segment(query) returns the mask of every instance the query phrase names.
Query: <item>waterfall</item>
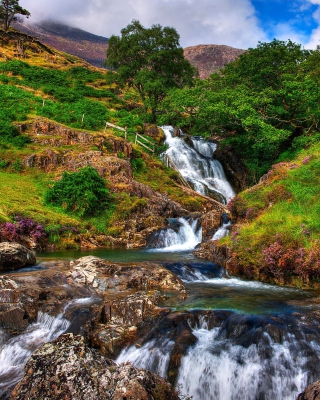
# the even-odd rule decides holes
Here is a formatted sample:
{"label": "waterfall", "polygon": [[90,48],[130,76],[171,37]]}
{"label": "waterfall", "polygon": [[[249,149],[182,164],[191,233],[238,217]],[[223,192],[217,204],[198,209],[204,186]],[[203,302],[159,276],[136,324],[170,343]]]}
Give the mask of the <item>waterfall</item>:
{"label": "waterfall", "polygon": [[[248,347],[235,345],[229,340],[219,338],[219,328],[214,328],[213,330],[197,329],[193,331],[198,340],[197,344],[189,350],[187,355],[183,356],[176,385],[181,385],[182,394],[193,396],[193,400],[238,400],[239,398],[248,400],[261,399],[294,400],[300,392],[304,390],[308,383],[308,371],[303,367],[309,362],[306,352],[294,337],[289,338],[282,344],[274,343],[268,335],[264,334],[264,345],[252,344]],[[309,350],[319,352],[319,345],[312,343]]]}
{"label": "waterfall", "polygon": [[148,239],[147,248],[151,248],[155,251],[164,251],[168,252],[181,251],[185,251],[194,249],[196,245],[200,243],[202,239],[202,230],[198,223],[198,219],[190,219],[189,221],[182,217],[178,219],[170,219],[169,222],[170,224],[168,228],[158,230],[151,235]]}
{"label": "waterfall", "polygon": [[[271,399],[278,400],[295,400],[297,396],[311,382],[317,378],[320,346],[316,341],[309,340],[301,329],[295,327],[297,334],[283,331],[281,327],[274,324],[275,332],[280,332],[283,337],[283,342],[275,341],[266,330],[267,321],[253,328],[248,321],[242,325],[243,314],[231,314],[224,323],[224,329],[220,327],[208,328],[209,321],[205,318],[193,327],[192,332],[197,339],[196,344],[190,347],[182,357],[176,382],[176,386],[184,397],[192,396],[192,400],[254,400],[258,399],[265,400]],[[173,343],[167,338],[160,340],[158,338],[144,344],[141,348],[131,347],[124,350],[116,361],[121,362],[129,361],[139,367],[148,369],[165,377],[168,371],[163,368],[169,365],[170,352],[173,348]],[[228,334],[224,332],[230,328],[232,317],[235,324],[235,330]]]}
{"label": "waterfall", "polygon": [[117,363],[122,363],[128,361],[133,361],[135,366],[139,368],[147,369],[151,371],[156,370],[158,375],[164,378],[167,378],[167,370],[169,365],[170,357],[171,352],[174,345],[174,342],[166,338],[163,342],[157,344],[156,340],[152,340],[144,345],[140,349],[133,346],[127,349],[123,349],[122,351],[116,360]]}
{"label": "waterfall", "polygon": [[221,202],[226,203],[235,196],[235,192],[227,180],[222,167],[219,161],[212,158],[213,154],[216,149],[216,144],[206,141],[199,137],[195,137],[191,138],[193,146],[188,145],[185,140],[178,137],[173,137],[173,128],[169,126],[163,126],[162,128],[166,137],[165,143],[170,147],[165,153],[172,161],[186,181],[199,193],[203,195],[207,195],[214,194]]}
{"label": "waterfall", "polygon": [[229,214],[223,213],[221,217],[222,219],[222,223],[218,230],[216,231],[211,240],[216,240],[221,239],[224,237],[228,236],[230,230],[232,225],[231,221],[228,215]]}
{"label": "waterfall", "polygon": [[39,312],[37,322],[29,326],[27,330],[22,334],[8,339],[7,335],[4,332],[0,331],[0,397],[5,399],[5,395],[23,378],[23,369],[25,364],[33,352],[38,348],[45,343],[53,340],[65,331],[70,324],[69,321],[64,318],[62,313],[55,317]]}

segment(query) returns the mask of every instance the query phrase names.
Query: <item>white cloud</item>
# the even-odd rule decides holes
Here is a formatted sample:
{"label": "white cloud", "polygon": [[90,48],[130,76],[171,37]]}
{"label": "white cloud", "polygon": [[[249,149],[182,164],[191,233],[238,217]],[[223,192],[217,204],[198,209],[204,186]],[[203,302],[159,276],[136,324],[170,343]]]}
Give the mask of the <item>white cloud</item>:
{"label": "white cloud", "polygon": [[56,0],[52,1],[36,0],[20,0],[20,4],[31,12],[30,22],[46,19],[58,20],[102,36],[109,37],[113,34],[119,35],[121,29],[130,23],[132,19],[138,19],[146,28],[158,22],[161,26],[173,26],[181,36],[181,43],[182,47],[199,44],[225,44],[235,47],[242,48],[255,47],[258,41],[264,41],[268,39],[259,25],[259,21],[255,15],[255,11],[250,0],[108,0],[88,0],[84,2],[80,0]]}
{"label": "white cloud", "polygon": [[307,0],[314,5],[319,5],[319,6],[313,14],[313,19],[317,22],[318,26],[317,28],[313,29],[309,38],[305,43],[305,47],[309,49],[315,49],[319,44],[320,46],[320,0]]}

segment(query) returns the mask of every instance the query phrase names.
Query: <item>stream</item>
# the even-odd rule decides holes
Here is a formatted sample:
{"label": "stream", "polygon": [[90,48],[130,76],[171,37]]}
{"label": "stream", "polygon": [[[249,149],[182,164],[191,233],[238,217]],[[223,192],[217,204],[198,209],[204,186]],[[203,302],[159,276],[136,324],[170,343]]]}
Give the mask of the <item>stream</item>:
{"label": "stream", "polygon": [[[168,222],[170,226],[153,237],[148,249],[139,250],[105,249],[82,251],[73,250],[42,253],[37,256],[39,262],[37,266],[20,270],[32,274],[33,269],[38,270],[45,267],[44,261],[73,260],[90,254],[114,262],[130,262],[153,261],[162,264],[184,281],[188,295],[185,299],[168,292],[159,305],[171,309],[173,315],[180,316],[176,323],[153,327],[149,337],[137,347],[133,345],[123,349],[116,362],[130,361],[138,367],[145,368],[167,378],[171,353],[175,350],[178,329],[189,329],[194,337],[194,343],[185,348],[176,377],[176,386],[185,397],[191,396],[195,400],[293,400],[307,385],[320,378],[320,332],[319,293],[315,291],[279,287],[254,281],[245,281],[228,275],[224,269],[210,262],[199,260],[192,254],[192,250],[202,239],[202,232],[196,220],[182,218]],[[22,377],[23,367],[31,353],[44,343],[53,339],[70,328],[71,321],[66,320],[65,311],[55,317],[40,313],[37,321],[22,334],[12,337],[0,331],[0,398],[5,398],[9,391]],[[193,147],[189,147],[182,139],[173,137],[171,127],[163,127],[169,146],[167,152],[184,177],[201,193],[217,192],[225,203],[236,194],[225,178],[221,164],[211,159],[215,149],[214,144],[193,138]],[[228,234],[229,221],[224,221],[214,240]],[[95,299],[82,299],[83,304],[91,304]]]}

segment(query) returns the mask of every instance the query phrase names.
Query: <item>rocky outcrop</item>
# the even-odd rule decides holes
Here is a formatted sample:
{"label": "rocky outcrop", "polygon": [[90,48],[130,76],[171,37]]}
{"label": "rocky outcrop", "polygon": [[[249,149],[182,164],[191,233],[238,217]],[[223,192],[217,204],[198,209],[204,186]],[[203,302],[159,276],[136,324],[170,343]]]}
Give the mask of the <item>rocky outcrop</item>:
{"label": "rocky outcrop", "polygon": [[317,381],[307,387],[304,392],[300,393],[298,397],[297,396],[297,400],[320,400],[320,380],[318,381]]}
{"label": "rocky outcrop", "polygon": [[17,243],[3,242],[0,245],[0,270],[8,270],[21,268],[30,265],[36,265],[36,258],[34,253],[23,245]]}
{"label": "rocky outcrop", "polygon": [[205,242],[200,245],[199,249],[193,252],[197,257],[213,262],[226,268],[231,257],[230,249],[226,245],[222,245],[215,241],[210,240]]}
{"label": "rocky outcrop", "polygon": [[13,333],[21,332],[26,329],[30,322],[34,322],[36,320],[38,312],[38,299],[39,293],[32,288],[26,288],[20,289],[18,284],[13,280],[3,275],[0,279],[0,328],[8,332]]}
{"label": "rocky outcrop", "polygon": [[185,291],[182,281],[167,269],[155,263],[123,264],[115,264],[94,256],[85,256],[71,263],[71,268],[67,276],[70,282],[78,284],[82,284],[104,292],[107,289],[114,289],[123,290],[133,288],[138,290],[145,289],[145,290],[154,289]]}
{"label": "rocky outcrop", "polygon": [[214,154],[214,158],[218,160],[222,164],[227,178],[230,183],[237,193],[247,188],[248,185],[247,180],[248,175],[248,171],[246,167],[243,163],[236,155],[234,151],[231,146],[218,146],[218,147]]}
{"label": "rocky outcrop", "polygon": [[118,365],[111,360],[104,358],[86,345],[82,336],[74,336],[70,333],[61,336],[53,342],[45,344],[32,355],[25,367],[25,375],[21,382],[17,385],[11,394],[10,400],[35,399],[56,399],[85,400],[90,399],[137,400],[135,399],[148,400],[161,399],[176,400],[180,399],[173,388],[162,379],[148,371],[138,369],[129,364]]}
{"label": "rocky outcrop", "polygon": [[225,210],[221,207],[222,208],[217,208],[210,211],[204,214],[200,217],[200,222],[202,227],[202,231],[203,239],[210,238],[211,238],[216,231],[221,225],[222,221],[221,220],[221,215],[227,210]]}
{"label": "rocky outcrop", "polygon": [[[69,263],[51,263],[45,264],[51,268],[34,271],[30,275],[18,274],[11,274],[10,279],[4,275],[0,280],[0,328],[12,333],[26,329],[28,325],[36,320],[39,311],[55,316],[63,312],[67,319],[74,320],[79,316],[78,309],[86,308],[85,317],[81,321],[82,326],[87,323],[86,333],[92,342],[110,356],[120,351],[121,344],[134,334],[136,326],[157,316],[160,311],[156,307],[161,291],[177,291],[181,296],[186,297],[185,288],[181,280],[168,270],[157,264],[151,263],[127,264],[115,264],[96,257],[88,256]],[[96,300],[84,307],[80,301],[78,305],[77,300],[84,298],[92,298]],[[72,332],[78,333],[80,325],[75,323]]]}
{"label": "rocky outcrop", "polygon": [[198,69],[200,78],[203,79],[208,78],[212,73],[216,72],[222,68],[227,64],[233,61],[246,51],[228,46],[224,45],[217,45],[211,44],[209,45],[200,45],[188,47],[184,49],[184,55],[186,59],[190,61],[190,63]]}
{"label": "rocky outcrop", "polygon": [[129,159],[132,155],[132,144],[123,138],[100,133],[93,134],[85,131],[71,129],[65,126],[49,120],[37,118],[31,126],[19,125],[18,128],[22,133],[28,129],[31,133],[33,142],[46,146],[52,146],[57,147],[66,146],[81,145],[82,147],[90,145],[90,146],[95,145],[100,151],[105,147],[109,153],[113,153],[114,157],[120,154]]}

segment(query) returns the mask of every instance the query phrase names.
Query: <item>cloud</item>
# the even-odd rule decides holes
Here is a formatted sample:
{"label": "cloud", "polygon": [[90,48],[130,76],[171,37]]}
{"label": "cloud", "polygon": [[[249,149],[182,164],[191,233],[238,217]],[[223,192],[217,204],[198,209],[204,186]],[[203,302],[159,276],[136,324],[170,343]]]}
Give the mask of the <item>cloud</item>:
{"label": "cloud", "polygon": [[320,0],[307,0],[314,5],[319,5],[319,7],[314,11],[313,15],[313,19],[317,22],[318,26],[314,29],[312,31],[308,41],[305,42],[305,47],[309,49],[313,49],[318,48],[316,47],[320,45]]}
{"label": "cloud", "polygon": [[179,32],[182,47],[199,44],[225,44],[235,47],[242,48],[255,47],[258,41],[266,41],[267,37],[261,28],[250,0],[120,0],[88,0],[84,2],[80,0],[56,0],[52,1],[36,0],[20,0],[20,4],[31,12],[30,22],[49,19],[61,21],[102,36],[109,37],[113,34],[119,35],[121,28],[125,27],[134,19],[138,19],[144,26],[149,27],[153,24],[158,23],[163,26],[173,26]]}

